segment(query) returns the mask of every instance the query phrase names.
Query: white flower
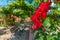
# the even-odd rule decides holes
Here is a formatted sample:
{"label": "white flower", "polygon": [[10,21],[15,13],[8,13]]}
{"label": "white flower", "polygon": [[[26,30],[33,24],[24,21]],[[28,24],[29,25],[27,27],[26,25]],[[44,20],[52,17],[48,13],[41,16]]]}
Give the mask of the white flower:
{"label": "white flower", "polygon": [[46,13],[49,14],[53,13],[53,10],[50,10]]}
{"label": "white flower", "polygon": [[56,5],[53,1],[51,4],[51,7],[55,7]]}

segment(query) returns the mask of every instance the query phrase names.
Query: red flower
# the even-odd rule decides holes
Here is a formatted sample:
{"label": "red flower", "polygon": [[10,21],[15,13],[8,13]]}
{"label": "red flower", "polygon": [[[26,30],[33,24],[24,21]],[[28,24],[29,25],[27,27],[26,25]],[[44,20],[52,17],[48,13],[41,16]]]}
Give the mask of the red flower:
{"label": "red flower", "polygon": [[35,14],[37,17],[41,17],[41,13],[39,9],[37,9]]}
{"label": "red flower", "polygon": [[33,30],[37,30],[39,28],[35,25],[33,26],[32,27]]}
{"label": "red flower", "polygon": [[36,13],[32,16],[32,20],[34,23],[38,23],[40,19],[41,15],[42,14],[38,11],[40,10],[36,10]]}
{"label": "red flower", "polygon": [[42,13],[42,19],[46,19],[47,17],[47,13],[43,12],[45,13]]}
{"label": "red flower", "polygon": [[38,28],[42,28],[42,22],[38,22],[40,23],[37,23],[33,26],[32,27],[33,30],[37,30]]}
{"label": "red flower", "polygon": [[39,20],[47,18],[47,13],[50,8],[50,6],[51,2],[45,2],[43,3],[39,6],[39,10],[38,8],[35,13],[32,17],[32,21],[33,21],[35,25],[31,28],[34,30],[38,30],[36,29],[41,28],[44,27],[42,25],[43,23]]}
{"label": "red flower", "polygon": [[50,8],[50,4],[52,3],[48,2],[45,2],[39,6],[39,8],[41,12],[45,11],[46,13]]}
{"label": "red flower", "polygon": [[35,13],[32,17],[32,20],[34,23],[35,19],[37,19],[37,17]]}
{"label": "red flower", "polygon": [[38,24],[39,28],[42,28],[42,22],[39,22]]}

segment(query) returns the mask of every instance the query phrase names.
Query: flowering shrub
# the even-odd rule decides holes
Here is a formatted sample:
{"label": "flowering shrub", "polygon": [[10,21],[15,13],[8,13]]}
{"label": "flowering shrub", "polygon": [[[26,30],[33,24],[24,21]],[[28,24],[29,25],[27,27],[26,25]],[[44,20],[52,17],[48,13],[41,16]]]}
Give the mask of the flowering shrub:
{"label": "flowering shrub", "polygon": [[39,28],[42,28],[42,21],[40,20],[43,20],[47,18],[47,13],[50,8],[51,2],[46,2],[42,3],[39,7],[39,9],[37,9],[35,14],[33,15],[32,20],[34,23],[35,24],[32,28],[35,30]]}
{"label": "flowering shrub", "polygon": [[[32,25],[32,29],[34,29],[32,31],[34,30],[34,40],[60,40],[60,2],[59,1],[57,2],[57,0],[54,1],[52,2],[48,2],[49,0],[38,0],[38,1],[37,0],[34,0],[32,1],[30,0],[31,2],[30,3],[27,3],[26,1],[23,0],[16,0],[16,2],[12,2],[11,4],[8,4],[8,6],[7,7],[3,7],[0,9],[0,13],[5,15],[6,18],[5,19],[9,21],[6,21],[10,25],[10,24],[15,24],[15,22],[17,23],[17,22],[21,22],[23,25],[22,25],[23,28],[25,28],[25,25],[26,23],[24,23],[22,21],[26,22],[27,19],[27,24],[28,24],[28,22],[30,22],[30,24],[34,24]],[[18,18],[16,20],[19,19],[20,20],[20,17],[21,17],[21,21],[15,21],[15,19],[14,18]],[[13,15],[13,17],[11,17]],[[12,19],[11,21],[10,19]],[[31,22],[31,20],[33,21]],[[4,18],[4,15],[3,18]],[[33,3],[33,4],[32,4]],[[38,8],[38,9],[37,9]],[[9,20],[8,20],[9,19]],[[32,23],[33,22],[33,23]],[[20,26],[19,27],[20,27]]]}

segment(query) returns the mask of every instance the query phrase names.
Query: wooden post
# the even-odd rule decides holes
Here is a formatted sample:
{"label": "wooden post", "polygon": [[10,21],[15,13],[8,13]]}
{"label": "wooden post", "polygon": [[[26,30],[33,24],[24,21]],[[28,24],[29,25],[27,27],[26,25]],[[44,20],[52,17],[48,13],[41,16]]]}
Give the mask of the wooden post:
{"label": "wooden post", "polygon": [[29,40],[34,40],[34,34],[32,29],[30,27],[29,36]]}

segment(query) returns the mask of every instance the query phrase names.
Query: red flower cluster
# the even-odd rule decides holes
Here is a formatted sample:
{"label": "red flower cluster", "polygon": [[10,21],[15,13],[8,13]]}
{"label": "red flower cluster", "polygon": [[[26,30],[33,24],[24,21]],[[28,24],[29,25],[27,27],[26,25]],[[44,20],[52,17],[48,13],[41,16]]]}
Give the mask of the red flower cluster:
{"label": "red flower cluster", "polygon": [[37,30],[38,28],[42,28],[43,26],[42,25],[42,21],[41,20],[46,18],[47,17],[47,13],[50,8],[51,2],[46,2],[42,3],[39,7],[39,10],[38,8],[32,18],[32,20],[34,23],[35,24],[32,28],[33,30]]}

